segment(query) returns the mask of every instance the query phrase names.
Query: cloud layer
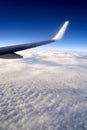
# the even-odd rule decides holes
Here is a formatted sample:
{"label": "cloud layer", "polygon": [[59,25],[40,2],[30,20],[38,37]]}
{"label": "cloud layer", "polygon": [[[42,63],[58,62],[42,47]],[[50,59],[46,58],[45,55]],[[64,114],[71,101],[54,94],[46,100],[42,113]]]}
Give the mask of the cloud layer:
{"label": "cloud layer", "polygon": [[77,52],[73,52],[50,50],[40,50],[34,49],[36,50],[30,50],[22,52],[19,53],[23,55],[24,55],[24,59],[20,60],[6,60],[0,59],[0,129],[3,130],[23,130],[27,129],[32,130],[36,129],[45,130],[68,130],[87,129],[87,115],[86,117],[87,111],[87,74],[86,76],[87,70],[87,53]]}

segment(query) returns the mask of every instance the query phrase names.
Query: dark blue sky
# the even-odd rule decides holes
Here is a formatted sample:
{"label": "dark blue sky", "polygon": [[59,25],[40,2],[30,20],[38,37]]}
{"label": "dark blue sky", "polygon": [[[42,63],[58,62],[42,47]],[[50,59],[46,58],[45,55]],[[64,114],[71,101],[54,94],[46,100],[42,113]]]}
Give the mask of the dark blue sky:
{"label": "dark blue sky", "polygon": [[66,20],[69,20],[70,22],[69,26],[65,34],[64,38],[60,41],[53,44],[47,45],[43,47],[48,48],[54,48],[82,50],[87,50],[87,3],[86,5],[87,1],[85,0],[0,0],[0,46],[23,43],[34,41],[45,40],[50,38],[55,35],[55,34],[57,31]]}

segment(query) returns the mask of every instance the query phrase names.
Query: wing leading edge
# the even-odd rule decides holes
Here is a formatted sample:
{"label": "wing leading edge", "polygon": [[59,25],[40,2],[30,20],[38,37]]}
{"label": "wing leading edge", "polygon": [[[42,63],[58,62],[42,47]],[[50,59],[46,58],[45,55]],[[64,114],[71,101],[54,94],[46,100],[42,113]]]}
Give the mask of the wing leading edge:
{"label": "wing leading edge", "polygon": [[69,21],[66,21],[63,26],[62,26],[58,32],[51,40],[47,40],[38,42],[35,42],[23,44],[10,46],[5,47],[1,47],[0,50],[0,58],[7,58],[5,59],[10,58],[8,59],[12,58],[10,59],[17,58],[22,58],[22,56],[15,53],[16,52],[21,51],[27,49],[29,49],[39,46],[51,43],[61,39],[63,37],[64,33],[65,32],[67,27],[69,23]]}

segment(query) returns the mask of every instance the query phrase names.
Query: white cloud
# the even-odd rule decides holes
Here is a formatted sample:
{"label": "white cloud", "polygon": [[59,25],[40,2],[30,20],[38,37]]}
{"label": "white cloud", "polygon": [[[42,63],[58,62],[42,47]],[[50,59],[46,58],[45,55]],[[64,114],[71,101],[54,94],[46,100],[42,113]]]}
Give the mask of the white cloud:
{"label": "white cloud", "polygon": [[34,49],[36,50],[30,50],[22,52],[20,52],[20,54],[24,55],[24,59],[14,60],[8,60],[0,59],[0,128],[4,130],[9,129],[18,130],[31,129],[29,130],[35,129],[39,129],[43,130],[48,129],[53,130],[53,129],[57,130],[59,129],[63,130],[68,129],[72,129],[72,130],[84,128],[85,130],[87,127],[86,123],[87,97],[87,74],[86,76],[87,70],[87,53],[75,52],[52,51]]}

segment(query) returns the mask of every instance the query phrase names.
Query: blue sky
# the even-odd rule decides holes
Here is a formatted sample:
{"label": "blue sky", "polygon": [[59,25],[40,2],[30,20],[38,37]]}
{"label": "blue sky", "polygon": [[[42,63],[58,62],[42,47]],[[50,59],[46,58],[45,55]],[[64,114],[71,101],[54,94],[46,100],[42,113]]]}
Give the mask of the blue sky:
{"label": "blue sky", "polygon": [[55,35],[58,30],[66,20],[69,20],[70,22],[69,26],[62,40],[53,44],[51,44],[41,47],[42,48],[51,48],[66,49],[83,50],[87,50],[87,5],[85,1],[86,0],[79,0],[81,1],[75,0],[69,0],[71,1],[65,0],[50,0],[52,1],[46,0],[1,0],[0,3],[0,46],[10,45],[14,44],[25,43],[34,41],[45,40],[50,38]]}

